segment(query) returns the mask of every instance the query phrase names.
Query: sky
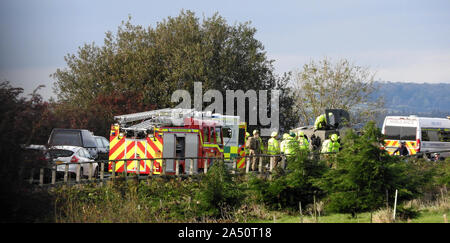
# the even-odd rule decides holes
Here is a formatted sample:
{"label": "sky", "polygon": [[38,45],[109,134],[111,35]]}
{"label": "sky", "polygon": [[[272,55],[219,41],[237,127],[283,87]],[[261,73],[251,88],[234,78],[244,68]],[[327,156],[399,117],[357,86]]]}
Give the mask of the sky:
{"label": "sky", "polygon": [[226,19],[229,25],[250,21],[257,31],[255,36],[264,46],[268,58],[274,60],[275,72],[279,74],[290,71],[298,71],[305,64],[312,60],[317,61],[326,57],[334,61],[344,58],[348,59],[355,65],[367,67],[376,74],[376,80],[399,82],[434,83],[450,83],[450,1],[446,0],[375,0],[291,0],[270,1],[266,0],[183,0],[166,0],[162,1],[144,0],[0,0],[0,81],[9,80],[13,86],[24,88],[24,94],[29,94],[40,84],[47,86],[39,91],[45,99],[55,96],[52,89],[54,80],[49,76],[59,68],[67,68],[64,58],[67,54],[76,54],[78,48],[89,42],[101,46],[107,31],[115,32],[120,24],[131,16],[133,25],[154,26],[169,16],[177,16],[182,9],[194,11],[200,19],[211,16],[217,12]]}

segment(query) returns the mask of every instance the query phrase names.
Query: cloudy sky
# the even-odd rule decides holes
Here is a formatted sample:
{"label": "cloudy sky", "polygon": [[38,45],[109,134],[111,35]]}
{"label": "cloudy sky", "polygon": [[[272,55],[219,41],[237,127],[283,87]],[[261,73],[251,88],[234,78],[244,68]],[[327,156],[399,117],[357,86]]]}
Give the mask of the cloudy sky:
{"label": "cloudy sky", "polygon": [[65,68],[64,55],[75,53],[82,44],[94,42],[102,46],[106,31],[116,31],[121,22],[131,15],[133,24],[155,27],[156,23],[169,16],[177,16],[182,9],[194,11],[200,19],[204,16],[208,17],[217,12],[227,20],[230,25],[241,22],[251,21],[251,25],[257,29],[256,38],[262,42],[269,58],[275,60],[276,73],[299,70],[306,62],[326,57],[335,60],[346,57],[356,65],[367,66],[376,73],[377,80],[406,82],[450,83],[450,0],[438,0],[364,0],[313,0],[302,1],[230,0],[223,1],[203,0],[166,0],[162,1],[144,0],[140,1],[134,0],[0,0],[0,80],[10,80],[14,86],[23,87],[28,94],[41,83],[47,86],[41,92],[46,99],[54,95],[52,92],[53,80],[48,76],[59,68]]}

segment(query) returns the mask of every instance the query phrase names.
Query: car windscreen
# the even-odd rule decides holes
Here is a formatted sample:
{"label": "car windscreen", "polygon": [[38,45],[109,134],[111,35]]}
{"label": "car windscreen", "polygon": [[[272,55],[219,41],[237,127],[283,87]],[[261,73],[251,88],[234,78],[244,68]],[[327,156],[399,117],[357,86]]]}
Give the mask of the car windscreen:
{"label": "car windscreen", "polygon": [[68,157],[72,156],[74,152],[69,150],[57,149],[51,149],[53,150],[49,150],[48,152],[51,158],[64,157]]}
{"label": "car windscreen", "polygon": [[102,148],[106,147],[103,143],[102,139],[98,137],[95,138],[95,139],[98,146],[96,146]]}
{"label": "car windscreen", "polygon": [[81,146],[82,146],[81,135],[79,131],[57,131],[52,134],[52,137],[50,143],[51,146],[62,145]]}
{"label": "car windscreen", "polygon": [[386,139],[399,140],[416,140],[416,127],[409,127],[391,126],[386,126],[385,129],[385,135]]}

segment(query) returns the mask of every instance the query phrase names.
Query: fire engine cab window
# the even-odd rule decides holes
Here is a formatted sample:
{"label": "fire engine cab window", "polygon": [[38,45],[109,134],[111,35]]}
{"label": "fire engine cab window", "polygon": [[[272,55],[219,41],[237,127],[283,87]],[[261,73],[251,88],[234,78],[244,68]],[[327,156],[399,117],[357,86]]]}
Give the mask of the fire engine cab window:
{"label": "fire engine cab window", "polygon": [[231,138],[232,136],[232,132],[230,128],[222,128],[223,136],[225,138]]}
{"label": "fire engine cab window", "polygon": [[220,128],[216,128],[215,131],[216,138],[216,142],[217,144],[221,144],[222,143],[221,136],[221,130]]}
{"label": "fire engine cab window", "polygon": [[208,127],[204,127],[203,130],[203,142],[209,142],[209,138]]}
{"label": "fire engine cab window", "polygon": [[210,134],[209,135],[208,143],[209,142],[213,143],[214,141],[214,130],[211,126],[209,129]]}

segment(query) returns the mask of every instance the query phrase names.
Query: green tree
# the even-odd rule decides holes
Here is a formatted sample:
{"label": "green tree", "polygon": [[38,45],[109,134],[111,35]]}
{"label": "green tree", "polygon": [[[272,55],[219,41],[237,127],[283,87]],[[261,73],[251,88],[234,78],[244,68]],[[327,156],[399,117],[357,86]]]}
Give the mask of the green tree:
{"label": "green tree", "polygon": [[221,217],[223,218],[229,216],[233,209],[239,206],[241,201],[244,199],[244,194],[239,184],[233,181],[233,177],[222,160],[212,165],[206,176],[202,178],[200,185],[200,191],[197,196],[201,205],[199,205],[200,211],[205,216]]}
{"label": "green tree", "polygon": [[296,106],[300,114],[300,124],[305,125],[313,124],[315,118],[324,112],[325,108],[338,109],[345,109],[351,113],[351,123],[354,124],[367,121],[371,119],[379,112],[383,105],[381,98],[375,101],[371,100],[371,96],[378,88],[374,83],[374,74],[368,68],[354,65],[344,58],[334,63],[326,58],[317,62],[313,61],[303,66],[303,69],[294,76],[295,82],[295,86]]}
{"label": "green tree", "polygon": [[381,132],[376,126],[375,122],[371,121],[364,127],[361,137],[349,130],[342,139],[343,148],[337,155],[335,168],[328,170],[322,179],[316,181],[316,185],[322,189],[327,195],[328,209],[335,212],[346,213],[351,213],[353,217],[358,213],[366,211],[372,211],[384,205],[386,201],[386,191],[393,192],[395,189],[404,190],[400,193],[407,199],[406,195],[413,195],[415,186],[407,184],[412,180],[410,176],[414,175],[406,173],[407,164],[396,157],[391,156],[384,150],[380,149],[383,139]]}
{"label": "green tree", "polygon": [[288,208],[297,209],[300,201],[304,207],[305,206],[313,202],[314,196],[318,198],[322,196],[322,191],[314,184],[316,179],[321,177],[327,169],[325,162],[311,159],[307,153],[296,146],[294,149],[294,155],[287,157],[286,166],[286,171],[279,167],[276,167],[274,171],[272,180],[266,180],[254,177],[250,180],[250,184],[258,199],[270,207],[276,209]]}
{"label": "green tree", "polygon": [[[175,106],[170,101],[172,93],[179,89],[188,90],[193,98],[194,82],[202,82],[204,90],[213,89],[220,90],[224,96],[226,90],[265,90],[276,89],[287,90],[288,76],[278,77],[273,73],[273,61],[268,59],[262,43],[255,38],[256,29],[247,22],[233,25],[228,25],[223,17],[216,14],[200,21],[193,12],[182,10],[178,17],[169,17],[153,26],[145,27],[131,24],[131,17],[118,28],[117,34],[107,31],[103,46],[98,46],[94,43],[81,46],[76,54],[68,54],[65,58],[67,68],[57,70],[52,76],[56,80],[54,90],[60,103],[64,104],[64,110],[86,110],[94,105],[105,113],[110,115],[105,118],[101,116],[96,119],[108,119],[107,125],[112,118],[111,113],[117,114],[132,113],[128,110],[114,108],[114,104],[106,107],[96,102],[99,96],[116,96],[125,95],[135,105],[160,109]],[[281,104],[291,104],[287,91],[285,96],[281,97]],[[283,112],[290,114],[291,106],[285,106]]]}

